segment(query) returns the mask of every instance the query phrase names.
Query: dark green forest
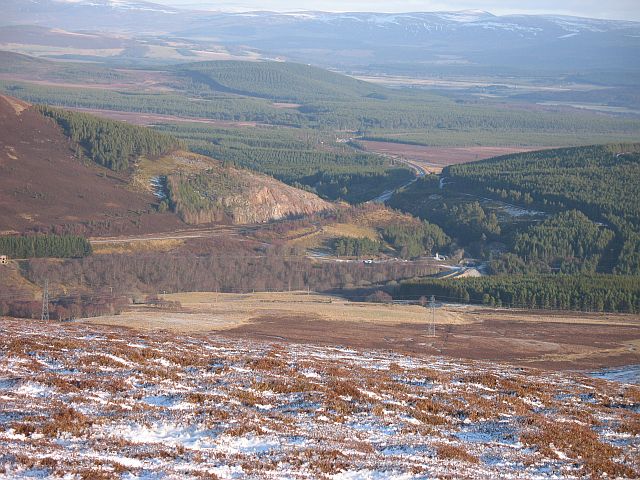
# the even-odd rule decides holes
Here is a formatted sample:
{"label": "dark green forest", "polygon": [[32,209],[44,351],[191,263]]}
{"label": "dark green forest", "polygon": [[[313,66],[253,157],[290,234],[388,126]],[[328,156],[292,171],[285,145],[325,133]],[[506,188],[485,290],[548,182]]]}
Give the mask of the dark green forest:
{"label": "dark green forest", "polygon": [[378,254],[382,246],[380,242],[366,237],[357,238],[351,237],[341,237],[334,240],[333,245],[333,250],[336,256],[343,257],[357,257],[374,255]]}
{"label": "dark green forest", "polygon": [[53,119],[61,126],[67,136],[82,147],[91,160],[114,171],[126,170],[132,161],[142,155],[153,157],[161,155],[178,148],[179,142],[172,136],[154,131],[150,129],[116,121],[96,117],[92,115],[43,106],[38,106],[38,110],[44,115]]}
{"label": "dark green forest", "polygon": [[63,258],[84,257],[92,254],[92,247],[86,238],[77,236],[67,235],[34,235],[32,236],[0,236],[0,255],[6,255],[12,258],[22,259],[27,258],[40,258],[44,257]]}
{"label": "dark green forest", "polygon": [[[456,245],[464,247],[474,255],[489,260],[492,273],[599,272],[637,275],[640,271],[640,144],[622,144],[558,149],[504,156],[445,168],[440,177],[426,176],[391,199],[390,206],[406,211],[441,226],[454,240]],[[519,214],[508,213],[515,207],[521,209]]]}
{"label": "dark green forest", "polygon": [[385,88],[312,66],[294,63],[274,62],[211,61],[179,65],[173,70],[179,75],[188,78],[192,84],[191,88],[196,89],[217,91],[223,93],[233,93],[246,96],[264,98],[282,102],[294,102],[300,104],[328,100],[347,100],[356,97],[383,99],[387,97],[388,92]]}
{"label": "dark green forest", "polygon": [[[640,268],[640,144],[617,144],[549,150],[499,157],[484,161],[448,167],[442,172],[456,188],[550,212],[560,212],[570,209],[580,210],[585,216],[579,220],[584,230],[574,235],[588,235],[589,241],[603,254],[609,255],[601,264],[601,271],[628,274],[639,274]],[[587,218],[592,222],[601,223],[605,229],[584,225]],[[522,253],[527,254],[524,237],[520,237]],[[594,256],[593,247],[589,247],[592,252],[583,251],[582,256]],[[544,232],[530,232],[534,237],[547,236]],[[609,239],[611,252],[606,252],[604,245]],[[616,235],[613,240],[606,231],[611,231]],[[580,248],[576,244],[575,253],[579,253]]]}
{"label": "dark green forest", "polygon": [[599,275],[511,275],[507,276],[491,276],[478,278],[446,279],[441,280],[430,278],[402,282],[393,297],[416,300],[423,296],[434,295],[441,302],[468,303],[510,308],[576,310],[583,311],[636,313],[640,312],[640,276]]}
{"label": "dark green forest", "polygon": [[391,224],[383,228],[381,233],[384,239],[395,248],[401,258],[407,259],[419,257],[423,255],[432,255],[438,250],[445,248],[450,244],[450,239],[438,225],[424,221],[417,224],[397,223]]}
{"label": "dark green forest", "polygon": [[447,167],[442,174],[455,182],[457,187],[507,200],[537,206],[548,211],[560,211],[569,208],[578,209],[593,218],[605,221],[609,215],[616,215],[635,225],[640,225],[640,144],[606,145],[548,150],[497,157],[493,159]]}
{"label": "dark green forest", "polygon": [[513,249],[515,254],[527,262],[535,263],[539,262],[547,266],[551,269],[556,269],[564,273],[595,272],[603,253],[615,236],[611,230],[592,222],[584,213],[574,210],[553,215],[540,224],[533,226],[524,232],[516,234]]}

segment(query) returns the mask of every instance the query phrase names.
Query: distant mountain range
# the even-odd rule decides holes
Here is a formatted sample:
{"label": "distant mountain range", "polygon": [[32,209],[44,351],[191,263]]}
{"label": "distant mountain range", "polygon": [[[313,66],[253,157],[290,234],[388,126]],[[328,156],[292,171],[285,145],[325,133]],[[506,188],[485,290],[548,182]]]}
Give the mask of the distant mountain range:
{"label": "distant mountain range", "polygon": [[475,11],[388,14],[382,13],[337,13],[315,12],[281,13],[268,12],[224,13],[179,9],[142,1],[114,0],[5,0],[1,22],[5,25],[39,25],[70,30],[118,32],[137,35],[146,34],[203,41],[254,50],[266,58],[278,58],[344,69],[373,70],[396,73],[445,72],[500,72],[519,74],[529,71],[554,73],[601,70],[640,71],[640,22],[633,22],[544,15],[518,15],[496,16],[484,11]]}

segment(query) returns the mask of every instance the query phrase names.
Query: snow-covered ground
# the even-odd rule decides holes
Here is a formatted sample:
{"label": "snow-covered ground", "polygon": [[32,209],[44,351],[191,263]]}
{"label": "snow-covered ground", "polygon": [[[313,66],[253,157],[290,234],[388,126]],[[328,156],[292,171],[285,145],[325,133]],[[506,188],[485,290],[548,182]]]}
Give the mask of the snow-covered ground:
{"label": "snow-covered ground", "polygon": [[405,356],[389,352],[237,340],[219,334],[179,335],[162,332],[148,334],[109,327],[5,319],[0,321],[0,478],[146,478],[285,478],[376,479],[477,478],[523,479],[604,477],[638,478],[640,474],[640,387],[578,375],[547,372],[483,362],[452,361],[437,357]]}

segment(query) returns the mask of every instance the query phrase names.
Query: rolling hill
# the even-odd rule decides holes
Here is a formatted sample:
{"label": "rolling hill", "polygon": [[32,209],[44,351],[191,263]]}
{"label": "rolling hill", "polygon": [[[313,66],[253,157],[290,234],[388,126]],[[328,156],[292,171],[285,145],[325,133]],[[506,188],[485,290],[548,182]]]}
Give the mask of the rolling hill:
{"label": "rolling hill", "polygon": [[[190,223],[205,223],[222,221],[226,223],[253,223],[324,210],[331,206],[314,195],[283,184],[267,176],[225,166],[213,159],[181,151],[170,142],[164,146],[172,150],[156,156],[139,156],[145,139],[171,138],[149,130],[91,116],[34,106],[7,96],[0,96],[0,126],[2,150],[0,160],[0,232],[7,234],[38,231],[92,234],[92,235],[165,231],[187,227],[181,218]],[[212,216],[205,222],[203,214],[181,195],[175,192],[173,207],[178,215],[159,207],[159,201],[150,185],[152,180],[161,175],[171,180],[176,174],[183,184],[200,195],[200,207],[205,200],[224,206],[217,217]],[[192,189],[195,175],[199,188]]]}
{"label": "rolling hill", "polygon": [[133,192],[127,189],[124,177],[92,164],[84,164],[76,158],[74,145],[53,121],[47,119],[28,104],[6,96],[0,96],[0,131],[2,148],[0,166],[0,231],[6,233],[15,232],[60,230],[64,231],[103,232],[136,231],[140,228],[149,229],[166,229],[178,227],[181,222],[170,214],[154,214],[154,199],[152,195]]}
{"label": "rolling hill", "polygon": [[166,205],[171,207],[182,220],[193,225],[213,223],[252,224],[266,222],[294,216],[301,216],[332,209],[332,205],[313,194],[282,183],[268,176],[224,164],[207,156],[181,151],[177,151],[156,161],[142,160],[135,175],[135,183],[147,189],[153,185],[160,185],[160,195],[165,198]]}
{"label": "rolling hill", "polygon": [[212,90],[280,101],[288,101],[300,103],[327,100],[335,101],[366,97],[373,98],[384,98],[390,93],[387,89],[359,80],[312,66],[294,63],[270,62],[215,61],[217,62],[200,62],[176,66],[176,72],[191,77],[193,81],[204,83]]}

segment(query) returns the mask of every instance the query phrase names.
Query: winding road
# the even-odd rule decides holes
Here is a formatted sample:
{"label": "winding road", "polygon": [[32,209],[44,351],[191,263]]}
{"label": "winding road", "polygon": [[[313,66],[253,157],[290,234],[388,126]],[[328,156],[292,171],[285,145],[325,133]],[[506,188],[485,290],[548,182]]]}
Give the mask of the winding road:
{"label": "winding road", "polygon": [[[424,168],[419,165],[408,160],[402,158],[394,157],[393,159],[402,163],[410,167],[415,173],[415,177],[409,181],[394,189],[385,191],[385,192],[366,203],[386,203],[394,194],[396,192],[407,187],[415,182],[420,178],[425,176],[428,172]],[[389,158],[392,158],[388,156],[383,154],[379,154]]]}

